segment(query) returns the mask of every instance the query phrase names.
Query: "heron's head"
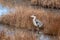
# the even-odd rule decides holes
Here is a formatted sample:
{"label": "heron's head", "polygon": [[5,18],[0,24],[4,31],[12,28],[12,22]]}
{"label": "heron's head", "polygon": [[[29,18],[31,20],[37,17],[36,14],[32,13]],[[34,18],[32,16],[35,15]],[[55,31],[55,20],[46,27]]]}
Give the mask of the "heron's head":
{"label": "heron's head", "polygon": [[36,18],[36,16],[34,15],[29,16],[32,18]]}

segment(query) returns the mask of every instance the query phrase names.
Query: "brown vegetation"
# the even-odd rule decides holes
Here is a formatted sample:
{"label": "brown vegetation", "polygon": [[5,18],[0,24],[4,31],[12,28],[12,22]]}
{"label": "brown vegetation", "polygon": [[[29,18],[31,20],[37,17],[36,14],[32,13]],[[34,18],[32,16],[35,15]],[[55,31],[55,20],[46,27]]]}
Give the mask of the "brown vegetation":
{"label": "brown vegetation", "polygon": [[57,34],[60,27],[60,20],[59,22],[60,18],[59,14],[50,14],[48,15],[49,17],[48,16],[49,21],[48,22],[50,23],[47,23],[45,28],[45,32],[56,34]]}
{"label": "brown vegetation", "polygon": [[31,0],[31,4],[35,5],[39,5],[45,7],[47,6],[48,7],[54,8],[52,7],[60,8],[60,0]]}
{"label": "brown vegetation", "polygon": [[[9,31],[6,31],[6,32],[2,31],[0,32],[0,40],[38,40],[36,39],[36,35],[30,32],[27,31],[22,31],[21,29],[19,32],[17,29],[15,32],[13,31],[13,32],[11,31],[10,32]],[[5,34],[9,32],[9,34]],[[12,35],[12,33],[14,34]],[[14,33],[13,33],[14,32]]]}
{"label": "brown vegetation", "polygon": [[8,6],[11,7],[15,5],[16,5],[16,0],[0,0],[0,3],[4,5],[4,6]]}
{"label": "brown vegetation", "polygon": [[59,40],[60,40],[60,30],[59,28],[58,35]]}
{"label": "brown vegetation", "polygon": [[42,21],[44,24],[44,33],[53,34],[57,34],[58,30],[60,27],[60,14],[59,13],[49,12],[42,10],[33,9],[29,7],[30,8],[28,8],[24,6],[25,7],[21,6],[19,7],[14,7],[16,8],[16,12],[14,13],[9,14],[2,16],[2,18],[1,23],[9,25],[12,27],[15,27],[27,29],[36,29],[32,22],[32,19],[29,17],[33,14],[36,15],[38,19]]}

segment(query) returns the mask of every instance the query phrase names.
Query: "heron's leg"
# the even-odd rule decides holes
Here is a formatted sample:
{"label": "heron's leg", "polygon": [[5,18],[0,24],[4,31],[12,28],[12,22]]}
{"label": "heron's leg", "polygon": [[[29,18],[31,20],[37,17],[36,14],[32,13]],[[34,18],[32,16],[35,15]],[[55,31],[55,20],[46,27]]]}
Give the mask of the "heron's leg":
{"label": "heron's leg", "polygon": [[38,35],[39,33],[39,27],[38,29]]}
{"label": "heron's leg", "polygon": [[38,27],[36,33],[39,34],[39,29]]}

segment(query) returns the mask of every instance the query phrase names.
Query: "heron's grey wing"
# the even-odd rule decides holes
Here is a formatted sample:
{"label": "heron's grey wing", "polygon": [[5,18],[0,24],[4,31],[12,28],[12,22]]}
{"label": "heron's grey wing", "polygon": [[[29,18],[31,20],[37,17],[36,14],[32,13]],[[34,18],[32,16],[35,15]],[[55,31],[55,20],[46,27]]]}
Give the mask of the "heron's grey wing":
{"label": "heron's grey wing", "polygon": [[36,19],[36,23],[40,23],[38,24],[42,23],[40,20]]}
{"label": "heron's grey wing", "polygon": [[43,24],[41,21],[37,19],[36,22],[39,27],[41,27]]}

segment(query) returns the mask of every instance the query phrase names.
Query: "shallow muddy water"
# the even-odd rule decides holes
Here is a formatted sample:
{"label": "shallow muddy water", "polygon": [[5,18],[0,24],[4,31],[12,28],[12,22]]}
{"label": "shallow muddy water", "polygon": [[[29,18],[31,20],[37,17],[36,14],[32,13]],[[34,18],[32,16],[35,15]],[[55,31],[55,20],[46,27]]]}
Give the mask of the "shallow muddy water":
{"label": "shallow muddy water", "polygon": [[44,33],[40,33],[39,38],[39,40],[58,40],[58,37],[57,36],[45,35]]}

